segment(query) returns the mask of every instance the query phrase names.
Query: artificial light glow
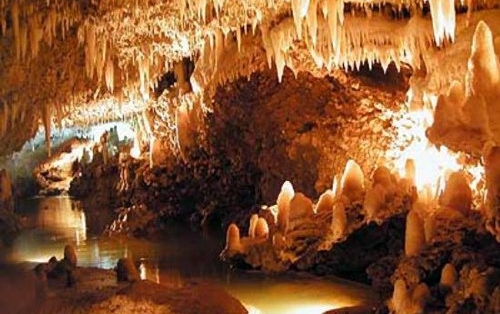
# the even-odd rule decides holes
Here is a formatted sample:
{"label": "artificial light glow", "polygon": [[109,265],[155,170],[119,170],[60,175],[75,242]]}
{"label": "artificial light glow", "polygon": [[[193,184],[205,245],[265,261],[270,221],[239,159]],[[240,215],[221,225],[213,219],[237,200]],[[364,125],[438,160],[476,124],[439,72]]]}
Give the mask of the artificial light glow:
{"label": "artificial light glow", "polygon": [[[481,167],[477,166],[469,166],[464,165],[459,162],[459,154],[450,151],[445,147],[437,148],[428,141],[426,134],[427,128],[431,126],[433,122],[433,116],[437,100],[435,96],[431,95],[424,95],[424,103],[421,109],[410,110],[404,114],[401,118],[395,121],[395,125],[397,130],[397,138],[394,142],[392,148],[387,151],[388,158],[394,161],[394,166],[401,176],[406,176],[406,166],[407,160],[414,160],[415,166],[415,184],[421,198],[424,202],[429,203],[436,199],[444,189],[444,183],[451,172],[458,171],[464,169],[471,175],[472,179],[470,183],[474,189],[481,179],[483,171]],[[408,103],[412,102],[413,94],[410,90],[407,97]]]}

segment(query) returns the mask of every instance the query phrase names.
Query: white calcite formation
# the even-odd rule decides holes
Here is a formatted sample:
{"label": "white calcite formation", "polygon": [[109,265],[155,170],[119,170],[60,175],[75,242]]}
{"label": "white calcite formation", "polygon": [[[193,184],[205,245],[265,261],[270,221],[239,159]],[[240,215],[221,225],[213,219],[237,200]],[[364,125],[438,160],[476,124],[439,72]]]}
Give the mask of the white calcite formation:
{"label": "white calcite formation", "polygon": [[465,213],[471,209],[472,203],[472,192],[468,182],[463,172],[453,172],[449,177],[446,183],[444,191],[440,199],[440,205],[454,209],[459,211]]}
{"label": "white calcite formation", "polygon": [[413,256],[418,255],[425,244],[425,236],[424,225],[422,220],[420,216],[415,210],[411,210],[408,214],[406,220],[405,243],[405,254],[408,256]]}
{"label": "white calcite formation", "polygon": [[315,213],[318,214],[331,212],[335,201],[335,193],[331,190],[326,190],[320,197],[317,203],[314,208]]}
{"label": "white calcite formation", "polygon": [[345,237],[345,233],[347,229],[347,217],[344,203],[339,201],[334,204],[332,211],[332,216],[331,229],[334,241],[339,241]]}
{"label": "white calcite formation", "polygon": [[267,222],[264,218],[260,217],[257,220],[255,228],[255,238],[267,238],[269,234],[269,227]]}
{"label": "white calcite formation", "polygon": [[295,192],[292,185],[289,181],[285,181],[283,185],[277,199],[278,212],[277,217],[277,227],[281,232],[285,233],[288,227],[288,224],[290,212],[290,202],[294,196]]}
{"label": "white calcite formation", "polygon": [[376,184],[372,189],[368,190],[364,201],[363,208],[365,212],[367,222],[373,221],[377,221],[377,215],[384,205],[386,203],[387,191],[382,184]]}
{"label": "white calcite formation", "polygon": [[341,179],[341,193],[345,196],[351,201],[359,200],[363,197],[364,187],[364,176],[363,172],[358,164],[354,160],[349,160],[346,165],[344,172]]}
{"label": "white calcite formation", "polygon": [[226,245],[224,251],[231,255],[234,254],[243,252],[243,248],[240,239],[240,233],[239,229],[236,224],[230,224],[227,230],[226,237]]}
{"label": "white calcite formation", "polygon": [[433,124],[428,131],[428,135],[431,141],[438,143],[443,143],[464,151],[480,153],[484,144],[488,141],[500,143],[500,106],[498,102],[500,95],[500,64],[495,50],[494,37],[491,30],[485,22],[481,21],[477,24],[474,34],[464,82],[455,82],[451,84],[447,93],[438,97]]}
{"label": "white calcite formation", "polygon": [[248,235],[250,238],[254,238],[255,236],[255,231],[259,218],[257,214],[253,214],[250,219],[249,226]]}

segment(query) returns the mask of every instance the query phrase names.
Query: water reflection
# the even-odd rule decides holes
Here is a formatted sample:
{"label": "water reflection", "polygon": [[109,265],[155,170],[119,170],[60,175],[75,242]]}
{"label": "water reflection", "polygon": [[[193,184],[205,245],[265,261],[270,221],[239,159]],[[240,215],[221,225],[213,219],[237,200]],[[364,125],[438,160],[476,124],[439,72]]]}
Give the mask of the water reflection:
{"label": "water reflection", "polygon": [[68,198],[59,197],[37,199],[20,211],[32,219],[35,227],[25,231],[17,238],[9,255],[10,261],[23,262],[46,262],[52,255],[62,259],[64,245],[71,242],[76,247],[79,265],[111,269],[120,257],[130,257],[139,263],[138,267],[142,278],[166,285],[177,287],[183,286],[184,280],[199,279],[210,281],[222,287],[246,305],[250,313],[264,313],[268,314],[281,313],[322,313],[326,310],[374,301],[377,297],[365,287],[338,280],[320,280],[315,277],[293,276],[289,275],[274,277],[265,276],[259,273],[232,273],[217,257],[224,244],[224,234],[209,235],[191,231],[184,226],[174,225],[168,226],[167,231],[159,240],[149,241],[134,239],[99,237],[88,233],[84,213],[76,202]]}

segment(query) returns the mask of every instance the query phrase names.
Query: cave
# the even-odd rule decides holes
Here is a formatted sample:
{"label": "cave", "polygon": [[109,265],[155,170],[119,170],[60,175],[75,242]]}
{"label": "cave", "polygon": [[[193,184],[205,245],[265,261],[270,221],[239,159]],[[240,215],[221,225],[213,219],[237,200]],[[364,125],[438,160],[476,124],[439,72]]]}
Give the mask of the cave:
{"label": "cave", "polygon": [[253,313],[257,314],[388,313],[500,313],[500,2],[496,0],[458,2],[449,0],[410,1],[280,0],[257,1],[63,0],[0,0],[0,310],[1,314],[48,313]]}

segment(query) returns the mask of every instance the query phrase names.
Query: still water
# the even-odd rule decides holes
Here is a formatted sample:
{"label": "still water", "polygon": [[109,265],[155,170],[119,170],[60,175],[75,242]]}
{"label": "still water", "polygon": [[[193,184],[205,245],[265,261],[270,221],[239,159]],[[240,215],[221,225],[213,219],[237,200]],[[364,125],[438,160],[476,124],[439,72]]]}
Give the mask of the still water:
{"label": "still water", "polygon": [[224,245],[224,234],[210,234],[195,232],[184,226],[171,225],[160,240],[150,241],[127,238],[111,238],[88,234],[85,215],[76,202],[66,197],[34,198],[24,203],[18,211],[25,216],[32,228],[24,231],[16,240],[4,258],[13,263],[31,263],[46,262],[52,255],[62,259],[64,245],[68,243],[75,244],[77,251],[79,265],[112,269],[120,257],[131,257],[135,260],[141,260],[140,273],[142,278],[171,285],[181,285],[183,281],[189,279],[209,281],[220,286],[247,306],[250,313],[281,314],[305,313],[309,314],[322,313],[327,310],[376,301],[377,296],[366,287],[338,279],[327,279],[301,275],[267,276],[257,272],[236,273],[230,270],[217,258]]}

